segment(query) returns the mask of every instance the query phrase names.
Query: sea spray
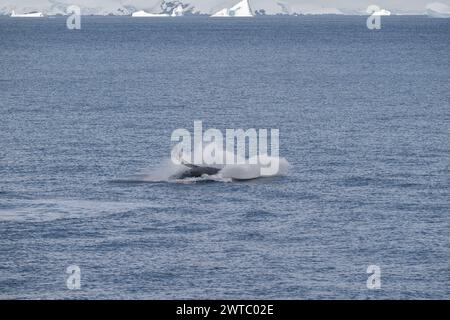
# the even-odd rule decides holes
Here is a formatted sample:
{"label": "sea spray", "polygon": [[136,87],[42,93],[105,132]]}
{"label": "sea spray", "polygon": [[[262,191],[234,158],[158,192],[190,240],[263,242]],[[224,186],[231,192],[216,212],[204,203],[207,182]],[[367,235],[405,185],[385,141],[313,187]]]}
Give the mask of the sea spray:
{"label": "sea spray", "polygon": [[[242,165],[247,164],[252,165],[249,169],[259,169],[262,176],[272,176],[277,174],[279,169],[279,129],[270,129],[270,139],[267,129],[260,129],[250,128],[246,130],[242,129],[226,129],[225,139],[221,131],[214,128],[210,128],[203,132],[203,126],[202,121],[194,121],[193,138],[189,130],[182,128],[175,129],[171,135],[171,141],[176,143],[172,149],[171,154],[173,164],[187,164],[192,166],[209,167],[217,168],[217,166],[232,165]],[[270,144],[270,157],[268,154]],[[257,173],[251,173],[252,176]]]}

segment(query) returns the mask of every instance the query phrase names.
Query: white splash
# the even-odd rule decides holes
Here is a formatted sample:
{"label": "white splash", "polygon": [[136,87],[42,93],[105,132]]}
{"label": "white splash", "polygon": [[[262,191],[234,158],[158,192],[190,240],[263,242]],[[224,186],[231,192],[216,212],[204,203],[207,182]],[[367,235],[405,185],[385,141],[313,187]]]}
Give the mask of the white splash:
{"label": "white splash", "polygon": [[[164,182],[187,183],[191,183],[207,181],[226,182],[255,179],[269,177],[283,176],[287,175],[290,167],[289,162],[284,158],[274,157],[267,155],[259,155],[259,159],[242,159],[241,164],[229,164],[219,165],[221,164],[203,165],[206,167],[219,169],[217,173],[212,175],[203,174],[201,177],[192,177],[183,174],[188,173],[190,169],[187,165],[173,163],[169,158],[158,165],[131,176],[114,180],[116,182]],[[271,174],[266,174],[260,169],[277,160],[279,166],[277,171]],[[228,153],[223,150],[223,156],[226,157]]]}

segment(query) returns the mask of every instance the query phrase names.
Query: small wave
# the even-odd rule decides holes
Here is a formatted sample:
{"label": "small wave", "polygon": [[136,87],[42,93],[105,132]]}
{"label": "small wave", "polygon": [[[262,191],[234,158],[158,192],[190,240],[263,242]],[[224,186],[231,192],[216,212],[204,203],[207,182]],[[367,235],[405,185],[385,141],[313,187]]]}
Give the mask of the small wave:
{"label": "small wave", "polygon": [[189,177],[181,179],[176,179],[170,180],[167,182],[181,183],[188,184],[192,183],[211,182],[222,182],[226,183],[234,181],[230,178],[226,178],[222,177],[219,175],[203,175],[200,177]]}
{"label": "small wave", "polygon": [[150,208],[154,209],[158,209],[162,206],[154,203],[105,201],[99,201],[76,199],[59,199],[38,199],[18,201],[14,201],[8,206],[4,205],[0,207],[0,222],[7,221],[40,222],[52,221],[62,219],[94,217],[102,215],[107,215],[127,212],[135,210],[146,209]]}

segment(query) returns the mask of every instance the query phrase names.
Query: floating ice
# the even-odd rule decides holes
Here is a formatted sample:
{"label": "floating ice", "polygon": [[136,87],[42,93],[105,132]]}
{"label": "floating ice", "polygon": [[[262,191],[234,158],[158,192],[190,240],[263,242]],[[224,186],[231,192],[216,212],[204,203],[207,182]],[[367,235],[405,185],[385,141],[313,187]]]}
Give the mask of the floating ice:
{"label": "floating ice", "polygon": [[211,16],[212,17],[252,17],[254,16],[250,8],[250,6],[248,0],[243,0],[238,3],[230,8],[225,8],[220,10]]}
{"label": "floating ice", "polygon": [[145,10],[140,10],[133,13],[132,12],[132,17],[167,17],[170,15],[163,13],[150,13],[143,11]]}
{"label": "floating ice", "polygon": [[44,16],[42,12],[32,12],[20,14],[15,13],[14,9],[13,11],[12,9],[11,17],[31,18],[41,17],[45,17]]}

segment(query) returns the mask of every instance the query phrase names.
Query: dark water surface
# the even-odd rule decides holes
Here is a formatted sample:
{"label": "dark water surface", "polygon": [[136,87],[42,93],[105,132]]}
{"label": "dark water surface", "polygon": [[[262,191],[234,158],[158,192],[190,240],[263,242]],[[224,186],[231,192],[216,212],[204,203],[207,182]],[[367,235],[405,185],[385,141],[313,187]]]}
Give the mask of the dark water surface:
{"label": "dark water surface", "polygon": [[[381,31],[370,31],[365,27],[366,17],[320,17],[229,19],[189,18],[149,19],[82,17],[82,30],[70,31],[65,28],[65,18],[19,19],[0,17],[0,298],[450,298],[450,19],[430,19],[423,17],[383,17]],[[206,128],[280,128],[281,154],[292,164],[288,176],[247,182],[162,183],[115,183],[111,181],[159,164],[170,156],[170,134],[177,128],[193,129],[193,120],[202,120]],[[74,264],[81,267],[82,290],[73,291],[66,289],[66,267]],[[381,266],[381,290],[366,289],[367,267],[372,264]]]}

